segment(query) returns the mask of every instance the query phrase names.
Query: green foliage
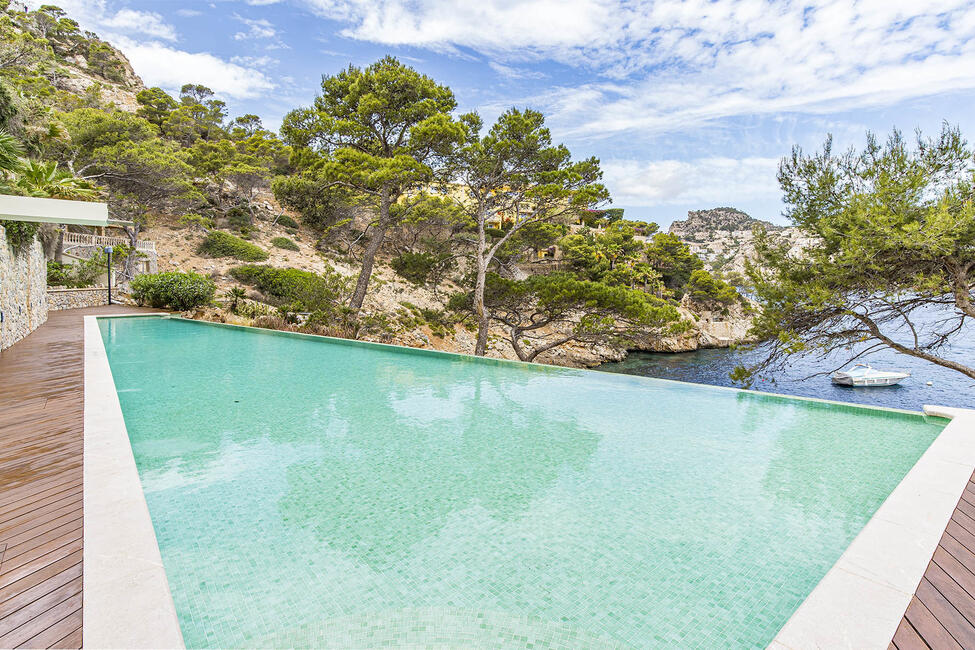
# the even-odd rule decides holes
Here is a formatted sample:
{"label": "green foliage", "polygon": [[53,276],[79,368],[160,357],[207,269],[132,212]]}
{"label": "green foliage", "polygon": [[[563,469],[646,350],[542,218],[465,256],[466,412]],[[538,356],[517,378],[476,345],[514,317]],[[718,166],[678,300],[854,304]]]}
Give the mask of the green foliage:
{"label": "green foliage", "polygon": [[227,211],[226,216],[231,227],[245,232],[252,224],[252,218],[250,214],[247,210],[240,207],[234,207]]}
{"label": "green foliage", "polygon": [[[674,306],[642,291],[579,279],[569,272],[530,276],[524,280],[505,279],[495,274],[488,275],[485,299],[492,319],[508,329],[512,345],[521,360],[534,361],[538,355],[571,341],[624,345],[636,337],[678,333],[687,327]],[[456,311],[465,307],[464,298],[453,296],[448,306]],[[554,328],[557,333],[551,334],[548,328]]]}
{"label": "green foliage", "polygon": [[329,270],[322,274],[291,268],[281,268],[264,265],[245,265],[232,268],[231,275],[239,281],[255,287],[267,296],[278,300],[280,304],[290,305],[294,310],[311,312],[318,311],[332,313],[339,309],[341,301],[348,288],[348,281],[338,273]]}
{"label": "green foliage", "polygon": [[140,106],[135,114],[160,127],[166,120],[170,113],[178,107],[178,102],[161,88],[155,87],[154,88],[144,89],[137,93],[136,99]]}
{"label": "green foliage", "polygon": [[391,266],[398,275],[417,285],[425,285],[431,276],[438,276],[442,269],[452,261],[452,256],[448,253],[438,255],[426,252],[407,252],[401,254],[391,260]]}
{"label": "green foliage", "polygon": [[180,216],[177,220],[177,224],[184,226],[198,226],[206,230],[209,230],[215,227],[214,218],[194,213],[191,213]]}
{"label": "green foliage", "polygon": [[[561,223],[550,223],[543,221],[539,221],[526,224],[515,232],[498,250],[497,254],[498,258],[506,262],[517,262],[525,251],[536,253],[557,244],[568,231],[568,226]],[[495,233],[495,229],[486,228],[484,233],[497,237],[503,237],[507,231],[501,230],[499,235]]]}
{"label": "green foliage", "polygon": [[617,223],[623,219],[624,209],[620,208],[612,208],[608,209],[594,209],[581,211],[578,218],[582,224],[590,228],[603,227],[613,223]]}
{"label": "green foliage", "polygon": [[95,200],[98,196],[98,192],[89,182],[76,177],[66,170],[60,169],[56,161],[47,161],[25,160],[15,175],[15,185],[22,194],[28,196],[53,198],[71,200]]}
{"label": "green foliage", "polygon": [[5,176],[10,173],[18,171],[21,166],[21,157],[25,151],[18,139],[5,130],[0,129],[0,176]]}
{"label": "green foliage", "polygon": [[211,231],[200,245],[199,252],[214,257],[231,257],[243,261],[262,261],[268,259],[268,254],[264,249],[233,235],[220,231]]}
{"label": "green foliage", "polygon": [[[816,243],[797,258],[760,231],[757,240],[758,261],[747,270],[762,312],[754,322],[753,336],[770,342],[771,354],[751,372],[779,364],[793,354],[825,355],[857,345],[868,348],[888,347],[975,378],[975,366],[945,352],[952,342],[966,335],[966,327],[975,316],[975,154],[957,129],[945,125],[937,139],[918,138],[912,146],[895,130],[883,145],[870,133],[865,148],[834,155],[831,138],[816,154],[806,155],[798,147],[780,164],[779,181],[784,193],[787,217]],[[927,312],[937,314],[937,321],[918,317]]]}
{"label": "green foliage", "polygon": [[[53,261],[47,261],[47,286],[61,286],[73,288],[91,287],[100,276],[107,273],[107,256],[103,251],[98,251],[87,259],[79,260],[72,264],[60,263]],[[117,246],[113,256],[113,265],[117,265],[124,261],[131,251],[130,247],[122,246]]]}
{"label": "green foliage", "polygon": [[33,222],[12,221],[0,220],[0,226],[5,230],[7,242],[18,255],[32,244],[39,230],[40,224]]}
{"label": "green foliage", "polygon": [[131,283],[132,296],[141,305],[148,305],[155,308],[169,307],[178,311],[184,311],[207,304],[213,299],[216,287],[211,279],[203,275],[194,273],[167,272],[163,273],[138,275]]}
{"label": "green foliage", "polygon": [[681,293],[690,278],[693,271],[703,267],[703,261],[692,253],[687,245],[682,242],[676,235],[669,233],[656,233],[646,248],[646,256],[649,264],[660,273],[666,287]]}
{"label": "green foliage", "polygon": [[72,276],[72,265],[49,260],[47,263],[47,286],[72,286],[73,279]]}
{"label": "green foliage", "polygon": [[696,301],[707,303],[720,303],[726,305],[732,304],[740,299],[737,289],[703,269],[696,269],[691,274],[688,282],[684,288],[686,294]]}
{"label": "green foliage", "polygon": [[299,251],[300,249],[298,245],[292,240],[286,237],[280,236],[272,238],[271,242],[273,246],[290,251]]}
{"label": "green foliage", "polygon": [[300,157],[308,168],[308,175],[299,183],[279,183],[276,191],[289,195],[287,204],[306,213],[298,204],[318,206],[318,200],[298,197],[294,194],[341,186],[358,200],[377,209],[378,215],[370,242],[363,254],[363,267],[349,305],[355,310],[361,309],[378,246],[396,220],[408,217],[406,211],[393,212],[392,208],[401,196],[434,180],[435,166],[464,135],[464,127],[450,117],[457,103],[451,90],[390,56],[365,68],[349,67],[336,75],[322,78],[322,91],[310,108],[298,109],[286,115],[281,130],[287,142],[295,149],[307,152]]}
{"label": "green foliage", "polygon": [[107,43],[93,38],[88,45],[87,55],[88,67],[104,78],[116,82],[121,82],[124,77],[124,65],[117,51]]}
{"label": "green foliage", "polygon": [[566,236],[561,242],[564,258],[581,277],[591,280],[602,281],[613,272],[631,266],[643,257],[645,245],[634,239],[633,229],[613,223],[602,233],[583,228],[579,233]]}
{"label": "green foliage", "polygon": [[403,301],[397,315],[397,321],[402,328],[408,330],[416,329],[424,326],[428,327],[433,335],[442,339],[452,335],[454,331],[454,324],[458,322],[457,315],[444,310],[419,307],[407,301]]}
{"label": "green foliage", "polygon": [[[275,197],[281,205],[299,213],[303,223],[313,228],[322,229],[329,228],[346,218],[344,193],[335,188],[329,187],[329,182],[320,172],[310,170],[294,175],[274,177],[271,187]],[[298,227],[298,223],[286,215],[282,215],[278,221],[287,227]]]}
{"label": "green foliage", "polygon": [[225,293],[224,297],[228,298],[230,302],[228,306],[232,313],[237,313],[241,303],[246,297],[246,291],[241,287],[233,287]]}
{"label": "green foliage", "polygon": [[9,130],[11,121],[18,113],[17,105],[6,84],[0,82],[0,129],[5,130]]}
{"label": "green foliage", "polygon": [[277,224],[285,228],[292,229],[299,229],[299,224],[294,219],[287,215],[281,214],[277,220]]}

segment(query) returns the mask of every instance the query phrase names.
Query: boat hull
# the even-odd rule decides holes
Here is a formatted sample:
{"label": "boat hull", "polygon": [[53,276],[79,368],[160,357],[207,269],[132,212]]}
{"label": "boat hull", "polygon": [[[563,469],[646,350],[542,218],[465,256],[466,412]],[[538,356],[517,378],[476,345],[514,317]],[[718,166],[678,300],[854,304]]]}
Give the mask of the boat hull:
{"label": "boat hull", "polygon": [[864,387],[871,386],[884,387],[897,385],[908,376],[874,377],[860,377],[840,376],[834,375],[832,378],[833,384],[856,387]]}

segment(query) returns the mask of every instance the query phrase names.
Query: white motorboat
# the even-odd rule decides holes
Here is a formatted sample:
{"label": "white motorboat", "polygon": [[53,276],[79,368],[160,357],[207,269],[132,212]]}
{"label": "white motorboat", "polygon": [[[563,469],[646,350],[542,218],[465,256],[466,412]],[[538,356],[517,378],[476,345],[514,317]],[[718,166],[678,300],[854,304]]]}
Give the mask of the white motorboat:
{"label": "white motorboat", "polygon": [[852,386],[894,386],[904,379],[910,377],[910,372],[877,370],[866,364],[857,364],[845,370],[834,372],[831,376],[833,384]]}

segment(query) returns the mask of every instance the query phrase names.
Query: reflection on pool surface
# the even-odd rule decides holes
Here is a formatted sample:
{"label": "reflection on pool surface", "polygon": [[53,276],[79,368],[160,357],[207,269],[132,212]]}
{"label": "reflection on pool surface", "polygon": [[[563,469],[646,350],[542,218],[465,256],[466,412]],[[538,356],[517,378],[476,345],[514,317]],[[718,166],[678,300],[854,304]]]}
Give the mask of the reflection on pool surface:
{"label": "reflection on pool surface", "polygon": [[99,320],[138,468],[187,646],[369,646],[419,644],[529,646],[765,646],[940,431],[945,421],[906,414],[800,401],[603,373],[515,364],[159,318]]}

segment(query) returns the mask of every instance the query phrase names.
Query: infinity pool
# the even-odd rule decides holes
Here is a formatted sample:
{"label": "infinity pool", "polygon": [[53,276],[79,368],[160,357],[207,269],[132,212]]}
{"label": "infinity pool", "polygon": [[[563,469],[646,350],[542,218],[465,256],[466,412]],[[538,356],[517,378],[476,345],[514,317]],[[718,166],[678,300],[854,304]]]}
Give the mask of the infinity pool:
{"label": "infinity pool", "polygon": [[519,364],[155,317],[99,320],[143,488],[187,647],[368,647],[409,645],[539,647],[759,647],[767,645],[947,422],[906,414],[604,373]]}

